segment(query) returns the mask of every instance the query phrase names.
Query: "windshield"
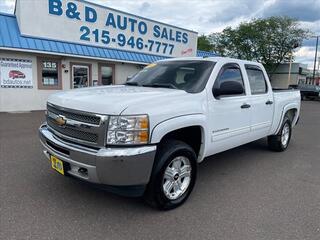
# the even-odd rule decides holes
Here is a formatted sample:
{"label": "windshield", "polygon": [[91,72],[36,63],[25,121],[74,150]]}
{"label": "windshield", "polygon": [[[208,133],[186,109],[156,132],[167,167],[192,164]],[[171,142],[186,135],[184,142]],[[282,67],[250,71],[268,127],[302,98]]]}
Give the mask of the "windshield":
{"label": "windshield", "polygon": [[131,79],[125,85],[132,85],[136,86],[168,88],[183,90],[190,93],[196,93],[200,92],[204,89],[207,82],[214,67],[215,63],[211,61],[203,61],[186,60],[182,61],[172,61],[162,62],[151,64],[138,73]]}

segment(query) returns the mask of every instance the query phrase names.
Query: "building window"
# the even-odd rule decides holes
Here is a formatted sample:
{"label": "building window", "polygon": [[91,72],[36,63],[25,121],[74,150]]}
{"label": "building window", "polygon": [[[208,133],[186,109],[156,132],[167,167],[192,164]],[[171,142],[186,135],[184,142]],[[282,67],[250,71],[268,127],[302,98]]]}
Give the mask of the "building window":
{"label": "building window", "polygon": [[54,90],[58,90],[62,89],[61,70],[61,63],[59,60],[55,59],[50,59],[38,58],[38,88],[41,89]]}
{"label": "building window", "polygon": [[97,84],[102,85],[111,85],[115,83],[114,75],[115,73],[115,66],[112,64],[99,64],[99,83]]}

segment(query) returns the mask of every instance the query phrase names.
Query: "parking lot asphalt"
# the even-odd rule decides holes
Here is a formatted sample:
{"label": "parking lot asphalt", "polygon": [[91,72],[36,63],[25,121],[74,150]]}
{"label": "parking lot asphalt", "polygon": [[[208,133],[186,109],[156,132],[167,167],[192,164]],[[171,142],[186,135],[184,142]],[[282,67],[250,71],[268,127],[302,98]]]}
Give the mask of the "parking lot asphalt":
{"label": "parking lot asphalt", "polygon": [[164,239],[201,239],[272,240],[279,239],[320,240],[320,102],[303,102],[300,123],[294,130],[293,137],[288,150],[283,153],[269,152],[265,139],[210,157],[199,166],[198,180],[190,199],[182,206],[174,211],[163,212],[150,208],[138,199],[123,198],[83,184],[75,180],[61,176],[50,168],[49,161],[43,156],[36,130],[45,117],[43,112],[22,113],[18,114],[0,113],[0,239]]}

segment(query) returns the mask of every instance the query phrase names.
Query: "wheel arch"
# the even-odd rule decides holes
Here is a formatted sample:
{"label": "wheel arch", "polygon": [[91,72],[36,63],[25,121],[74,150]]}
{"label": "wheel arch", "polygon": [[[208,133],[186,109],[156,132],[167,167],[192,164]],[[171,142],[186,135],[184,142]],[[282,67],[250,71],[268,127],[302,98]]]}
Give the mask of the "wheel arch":
{"label": "wheel arch", "polygon": [[291,122],[293,128],[295,126],[298,120],[299,116],[299,108],[298,104],[294,103],[286,105],[283,109],[281,119],[277,128],[276,133],[278,133],[281,128],[281,127],[286,116],[288,116]]}
{"label": "wheel arch", "polygon": [[171,138],[183,141],[191,146],[194,150],[197,155],[199,162],[203,160],[206,146],[206,131],[205,116],[201,114],[197,114],[193,115],[189,115],[176,117],[162,122],[156,125],[153,129],[151,133],[151,144],[158,144],[167,139]]}

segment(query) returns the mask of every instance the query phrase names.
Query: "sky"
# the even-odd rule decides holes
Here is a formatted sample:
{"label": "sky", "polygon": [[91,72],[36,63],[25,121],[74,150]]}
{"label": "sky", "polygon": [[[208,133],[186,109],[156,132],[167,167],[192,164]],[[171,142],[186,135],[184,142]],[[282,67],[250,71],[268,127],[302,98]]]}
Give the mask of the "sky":
{"label": "sky", "polygon": [[[281,16],[285,15],[298,19],[301,26],[310,29],[316,35],[320,35],[320,0],[156,0],[89,0],[92,2],[152,19],[166,23],[196,31],[200,34],[208,34],[221,31],[227,26],[235,27],[242,22],[248,21],[254,18],[262,18],[272,16]],[[316,40],[313,38],[303,42],[303,46],[296,50],[295,55],[295,61],[308,64],[308,68],[313,68]],[[13,13],[14,10],[15,0],[0,0],[0,12]]]}

